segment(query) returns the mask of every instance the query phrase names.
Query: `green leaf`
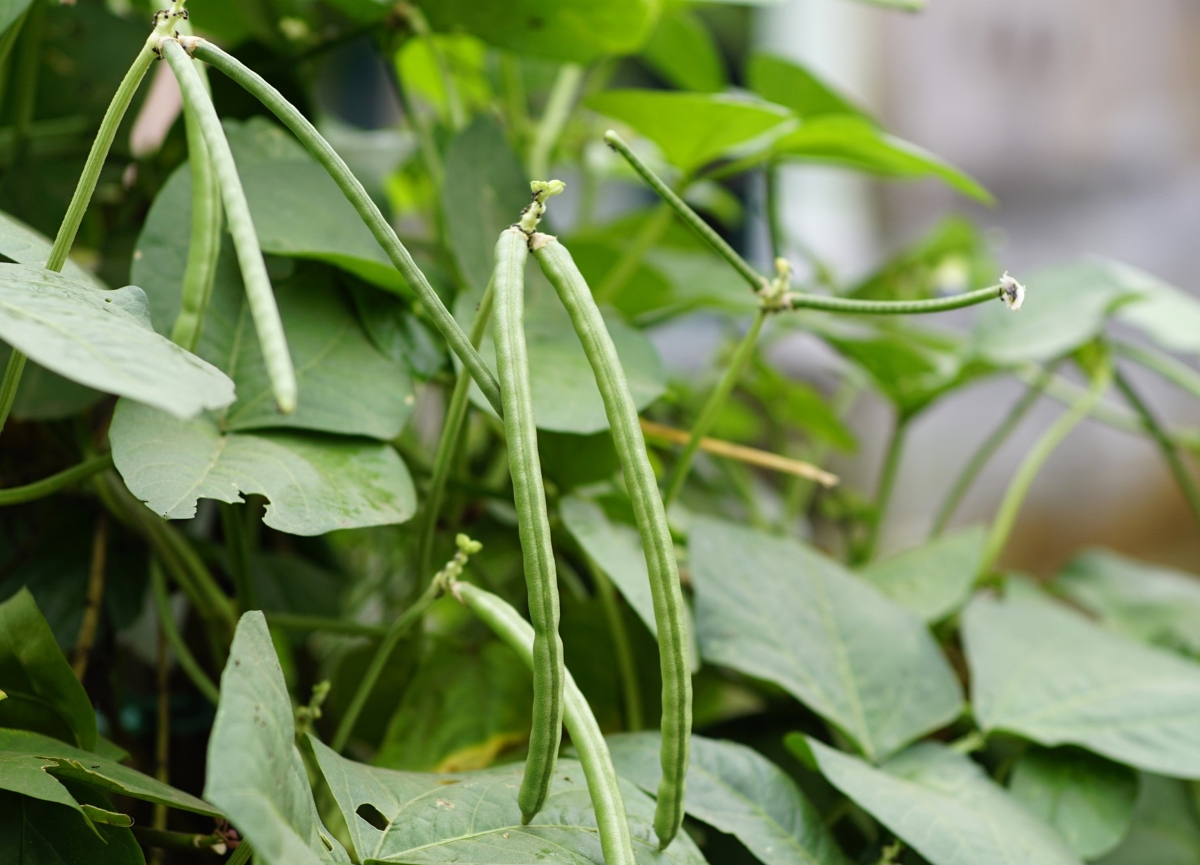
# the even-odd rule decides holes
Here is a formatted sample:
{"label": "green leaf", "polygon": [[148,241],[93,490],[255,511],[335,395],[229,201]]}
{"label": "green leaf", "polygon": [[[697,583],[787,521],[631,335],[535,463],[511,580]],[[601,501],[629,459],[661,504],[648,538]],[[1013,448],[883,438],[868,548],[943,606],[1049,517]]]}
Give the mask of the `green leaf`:
{"label": "green leaf", "polygon": [[205,409],[218,409],[233,401],[233,383],[220,371],[154,332],[149,323],[145,293],[134,285],[107,293],[36,266],[0,263],[0,338],[44,367],[81,384],[142,402],[186,419]]}
{"label": "green leaf", "polygon": [[918,300],[980,289],[996,282],[1000,271],[987,240],[975,225],[963,217],[953,216],[944,220],[914,245],[906,248],[849,291],[848,296],[877,300]]}
{"label": "green leaf", "polygon": [[392,718],[374,764],[385,767],[404,770],[449,772],[468,771],[490,766],[500,754],[522,747],[529,737],[532,689],[529,671],[510,648],[492,640],[474,650],[465,650],[447,642],[439,642],[423,660]]}
{"label": "green leaf", "polygon": [[686,175],[788,121],[790,113],[782,107],[728,95],[687,93],[649,90],[610,90],[594,95],[587,100],[588,107],[606,116],[623,122],[658,145],[667,161]]}
{"label": "green leaf", "polygon": [[[0,255],[16,263],[45,268],[53,244],[51,240],[12,215],[0,211]],[[108,286],[94,275],[68,258],[61,273],[74,282],[101,290],[108,290]],[[0,22],[3,18],[4,0],[0,0]],[[6,25],[0,24],[0,29],[5,29]]]}
{"label": "green leaf", "polygon": [[[836,845],[821,816],[787,773],[746,745],[692,735],[684,808],[689,815],[736,838],[765,865],[848,865],[849,861]],[[660,736],[656,731],[612,736],[607,739],[616,771],[652,795],[657,789],[662,770],[659,762]]]}
{"label": "green leaf", "polygon": [[96,718],[87,695],[60,650],[51,631],[28,590],[24,589],[0,605],[0,687],[8,696],[0,705],[0,726],[37,731],[89,751],[97,744]]}
{"label": "green leaf", "polygon": [[[22,420],[59,420],[80,413],[103,398],[103,394],[58,375],[33,362],[27,361],[11,412],[12,417]],[[8,346],[0,344],[0,365],[7,365],[11,350]]]}
{"label": "green leaf", "polygon": [[[61,865],[65,863],[86,863],[90,865],[145,865],[143,854],[130,829],[100,824],[91,827],[72,809],[37,799],[0,791],[0,860],[7,865]],[[103,799],[93,794],[89,799],[99,804],[92,807],[108,807]]]}
{"label": "green leaf", "polygon": [[875,562],[861,571],[860,576],[875,586],[894,601],[918,614],[927,622],[937,622],[960,609],[967,601],[982,562],[986,533],[983,527],[975,526],[935,540],[882,561]]}
{"label": "green leaf", "polygon": [[[222,817],[221,812],[203,801],[101,755],[71,747],[55,739],[34,732],[0,728],[0,788],[72,806],[75,801],[56,779],[75,782],[108,792],[213,817]],[[59,788],[69,800],[43,795],[38,791],[50,792],[49,784]],[[24,787],[14,786],[14,775],[31,781],[33,786]],[[40,780],[29,773],[30,768],[40,776]]]}
{"label": "green leaf", "polygon": [[303,760],[296,746],[292,704],[263,614],[256,611],[245,613],[239,622],[221,680],[220,700],[209,743],[204,797],[230,815],[235,826],[254,847],[255,857],[270,865],[316,865],[320,863],[347,863],[351,861],[339,843],[326,831],[318,816]]}
{"label": "green leaf", "polygon": [[1194,575],[1136,561],[1106,550],[1090,550],[1079,555],[1052,581],[1051,588],[1094,615],[1108,628],[1142,642],[1153,644],[1200,658],[1200,583]]}
{"label": "green leaf", "polygon": [[481,293],[489,283],[493,268],[493,254],[500,232],[518,220],[521,211],[530,201],[530,188],[523,169],[496,120],[484,113],[451,140],[446,160],[442,202],[447,229],[447,237],[459,270],[470,288]]}
{"label": "green leaf", "polygon": [[1136,773],[1128,768],[1083,751],[1072,749],[1052,750],[1033,748],[1023,754],[1015,765],[1009,786],[1012,796],[1058,831],[1073,851],[1082,859],[1096,859],[1116,847],[1130,828],[1138,786]]}
{"label": "green leaf", "polygon": [[[535,416],[539,429],[578,434],[594,434],[608,429],[608,420],[592,369],[565,310],[532,261],[526,277],[525,333],[527,342]],[[652,403],[666,390],[665,373],[660,355],[648,338],[610,314],[606,318],[606,323],[625,371],[632,396],[640,411]],[[480,295],[472,293],[461,296],[456,306],[456,316],[461,323],[468,323],[473,316]],[[495,370],[495,347],[489,332],[479,350],[491,369]],[[473,404],[490,414],[495,414],[475,384],[470,390]]]}
{"label": "green leaf", "polygon": [[415,378],[425,382],[446,367],[447,352],[441,335],[415,316],[409,306],[397,297],[373,290],[363,285],[355,284],[350,286],[350,294],[361,324],[375,347],[387,357],[400,364]]}
{"label": "green leaf", "polygon": [[985,203],[992,203],[994,199],[986,189],[959,169],[916,145],[881,131],[872,121],[859,117],[843,115],[820,115],[773,141],[771,152],[776,158],[791,159],[829,164],[886,177],[903,178],[936,177],[963,195]]}
{"label": "green leaf", "polygon": [[1011,366],[1029,362],[1045,363],[1071,353],[1103,332],[1108,318],[1121,305],[1142,296],[1145,285],[1122,266],[1100,260],[1083,260],[1038,271],[1025,280],[1028,294],[1020,313],[1014,314],[1001,304],[987,305],[976,319],[972,340],[975,353],[996,365]]}
{"label": "green leaf", "polygon": [[664,10],[641,55],[641,59],[665,80],[681,89],[699,92],[719,92],[727,87],[728,82],[723,59],[714,38],[702,20],[684,6],[674,6]]}
{"label": "green leaf", "polygon": [[261,494],[270,500],[263,519],[267,526],[292,534],[315,535],[338,529],[405,522],[415,511],[415,493],[406,466],[390,445],[354,439],[280,432],[222,434],[216,422],[205,416],[186,423],[132,402],[119,402],[109,431],[115,464],[132,493],[167,520],[193,518],[199,497],[232,503],[243,501],[242,494]]}
{"label": "green leaf", "polygon": [[7,31],[25,12],[33,0],[0,0],[0,33]]}
{"label": "green leaf", "polygon": [[440,30],[464,29],[495,46],[515,52],[565,62],[590,63],[606,56],[632,53],[640,47],[651,31],[661,6],[658,0],[609,0],[601,4],[592,0],[421,0],[421,5],[433,26]]}
{"label": "green leaf", "polygon": [[751,56],[747,66],[747,82],[750,89],[769,102],[786,107],[803,119],[825,115],[849,115],[871,120],[866,111],[836,90],[806,68],[789,60],[761,53],[756,53]]}
{"label": "green leaf", "polygon": [[704,659],[777,683],[842,731],[872,760],[882,760],[918,737],[952,722],[962,711],[962,695],[953,672],[921,620],[842,567],[802,543],[706,517],[696,517],[689,531],[689,562],[696,593],[696,617],[701,649]]}
{"label": "green leaf", "polygon": [[1200,825],[1187,783],[1142,772],[1138,782],[1139,789],[1131,828],[1118,848],[1098,861],[1097,865],[1195,865],[1200,861]]}
{"label": "green leaf", "polygon": [[[264,253],[325,261],[387,290],[407,292],[407,285],[360,217],[322,166],[285,130],[259,116],[243,122],[225,120],[224,124]],[[176,239],[188,228],[177,226],[173,229]]]}
{"label": "green leaf", "polygon": [[825,778],[933,865],[1079,865],[1079,860],[1052,829],[1024,808],[968,758],[932,741],[919,744],[894,757],[878,769],[809,737],[791,733],[786,744],[807,763],[821,772]]}
{"label": "green leaf", "polygon": [[[507,865],[537,865],[549,861],[583,865],[603,865],[604,861],[584,773],[578,761],[560,758],[545,806],[529,825],[523,825],[515,794],[523,773],[520,764],[455,775],[402,772],[370,767],[344,759],[313,738],[316,759],[346,821],[356,851],[363,862],[430,863],[503,863]],[[705,861],[686,833],[681,833],[666,851],[659,852],[652,826],[654,803],[632,784],[621,783],[637,863],[674,863],[702,865]]]}
{"label": "green leaf", "polygon": [[1142,769],[1180,777],[1200,778],[1200,666],[1166,652],[1145,646],[1106,631],[1054,602],[1024,598],[1001,601],[981,595],[969,605],[963,617],[963,641],[971,672],[972,705],[977,722],[985,732],[1006,731],[1048,746],[1073,744]]}
{"label": "green leaf", "polygon": [[1142,297],[1118,309],[1115,318],[1143,330],[1153,341],[1166,350],[1190,353],[1200,352],[1200,303],[1190,294],[1134,268],[1109,261],[1109,266],[1120,273],[1122,280],[1139,291]]}

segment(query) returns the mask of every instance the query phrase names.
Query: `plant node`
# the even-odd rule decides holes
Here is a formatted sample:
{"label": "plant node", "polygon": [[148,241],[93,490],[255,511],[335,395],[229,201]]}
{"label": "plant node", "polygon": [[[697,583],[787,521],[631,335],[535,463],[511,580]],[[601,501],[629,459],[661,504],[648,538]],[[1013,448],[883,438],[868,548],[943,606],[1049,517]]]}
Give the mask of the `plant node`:
{"label": "plant node", "polygon": [[780,257],[775,260],[776,278],[768,282],[764,280],[764,284],[757,292],[762,308],[769,312],[776,312],[789,308],[788,290],[792,273],[792,267],[786,259]]}
{"label": "plant node", "polygon": [[540,181],[535,180],[530,183],[532,201],[522,210],[520,221],[514,225],[528,236],[532,236],[545,212],[546,208],[545,200],[561,193],[566,189],[566,184],[560,180]]}

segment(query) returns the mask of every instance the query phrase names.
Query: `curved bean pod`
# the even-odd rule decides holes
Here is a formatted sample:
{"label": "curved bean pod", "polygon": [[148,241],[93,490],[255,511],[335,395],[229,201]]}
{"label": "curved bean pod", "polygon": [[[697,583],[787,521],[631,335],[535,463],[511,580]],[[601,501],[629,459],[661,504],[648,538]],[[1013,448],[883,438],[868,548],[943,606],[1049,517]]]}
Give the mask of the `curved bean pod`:
{"label": "curved bean pod", "polygon": [[565,247],[552,237],[535,233],[531,244],[537,261],[567,309],[591,365],[602,396],[633,507],[647,561],[657,626],[662,680],[662,776],[658,791],[654,829],[663,848],[674,838],[682,822],[685,779],[689,759],[692,703],[688,640],[682,594],[674,550],[658,485],[649,461],[637,411],[619,357],[589,287]]}
{"label": "curved bean pod", "polygon": [[541,808],[547,795],[561,739],[564,677],[563,652],[558,630],[559,604],[556,573],[539,457],[523,325],[524,301],[524,269],[528,254],[528,238],[519,228],[511,227],[500,234],[495,253],[493,334],[504,413],[504,423],[531,616],[535,631],[533,646],[534,674],[533,723],[525,773],[518,799],[526,824]]}

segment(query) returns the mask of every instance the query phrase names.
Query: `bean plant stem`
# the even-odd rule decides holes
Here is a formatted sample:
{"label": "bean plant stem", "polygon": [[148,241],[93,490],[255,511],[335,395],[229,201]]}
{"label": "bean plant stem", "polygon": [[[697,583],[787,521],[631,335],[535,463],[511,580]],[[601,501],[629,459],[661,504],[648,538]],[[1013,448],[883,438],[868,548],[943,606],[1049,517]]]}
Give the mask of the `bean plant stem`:
{"label": "bean plant stem", "polygon": [[[170,725],[170,685],[169,642],[164,628],[160,620],[157,638],[156,677],[157,699],[157,720],[155,732],[155,778],[164,785],[169,785]],[[168,818],[168,809],[165,803],[155,803],[152,815],[152,827],[159,831],[166,831]],[[162,850],[154,850],[153,860],[157,865],[162,865]]]}
{"label": "bean plant stem", "polygon": [[162,830],[154,828],[134,825],[131,830],[139,842],[145,846],[161,850],[188,850],[193,852],[201,852],[220,847],[227,842],[220,835],[212,834],[206,835]]}
{"label": "bean plant stem", "polygon": [[1088,416],[1107,390],[1112,378],[1111,369],[1106,365],[1094,374],[1090,387],[1041,437],[1027,455],[1007,489],[988,537],[979,573],[981,577],[989,573],[1006,544],[1028,491],[1047,459],[1079,423]]}
{"label": "bean plant stem", "polygon": [[83,613],[71,666],[78,680],[82,682],[85,677],[98,628],[104,593],[108,540],[108,523],[102,510],[97,517],[94,530],[86,593]]}
{"label": "bean plant stem", "polygon": [[266,612],[268,622],[271,626],[291,631],[317,631],[375,638],[383,638],[390,631],[387,626],[365,624],[350,620],[276,612]]}
{"label": "bean plant stem", "polygon": [[233,581],[239,610],[243,612],[260,608],[257,599],[253,579],[251,542],[245,520],[246,505],[221,503],[221,517],[230,575]]}
{"label": "bean plant stem", "polygon": [[1142,346],[1118,342],[1112,345],[1114,352],[1155,373],[1195,397],[1200,398],[1200,373],[1185,363],[1173,357]]}
{"label": "bean plant stem", "polygon": [[970,292],[939,298],[915,301],[874,301],[815,294],[794,292],[787,295],[784,302],[789,309],[813,309],[838,313],[878,315],[901,314],[905,315],[937,313],[966,307],[1001,298],[1001,286],[997,284]]}
{"label": "bean plant stem", "polygon": [[981,444],[971,457],[947,494],[935,517],[930,537],[936,538],[942,535],[950,519],[986,464],[1017,427],[1042,395],[1053,373],[1053,369],[1045,369],[1029,385],[1024,395],[1013,407],[998,427]]}
{"label": "bean plant stem", "polygon": [[161,49],[180,86],[185,105],[193,111],[200,128],[220,188],[229,229],[243,278],[248,303],[277,406],[282,414],[291,414],[296,409],[297,383],[285,333],[248,203],[228,141],[209,94],[189,55],[176,39],[164,39],[161,44]]}
{"label": "bean plant stem", "polygon": [[246,865],[250,860],[253,855],[253,850],[249,842],[242,840],[237,847],[223,865]]}
{"label": "bean plant stem", "polygon": [[493,408],[500,414],[503,409],[498,383],[488,367],[417,265],[369,194],[332,147],[308,120],[270,84],[230,55],[205,40],[196,40],[193,55],[218,69],[253,95],[283,123],[324,167],[349,201],[427,311],[433,322],[474,379]]}
{"label": "bean plant stem", "polygon": [[1200,522],[1200,493],[1194,479],[1156,417],[1142,397],[1129,381],[1119,370],[1115,370],[1113,378],[1116,385],[1132,408],[1136,411],[1141,418],[1146,430],[1156,442],[1168,467],[1176,481],[1195,518]]}
{"label": "bean plant stem", "polygon": [[658,789],[654,826],[661,848],[669,845],[682,824],[685,781],[689,762],[692,715],[691,670],[685,608],[666,510],[647,452],[635,404],[613,341],[591,291],[565,247],[552,237],[534,233],[530,244],[541,268],[567,310],[588,359],[603,400],[614,443],[629,492],[647,564],[657,626],[662,683],[661,752],[662,775]]}
{"label": "bean plant stem", "polygon": [[[456,379],[447,407],[432,470],[431,478],[426,498],[418,546],[418,574],[421,579],[431,572],[433,543],[446,485],[453,468],[469,406],[469,395],[472,378],[465,368]],[[491,318],[494,292],[493,286],[490,282],[479,304],[469,335],[470,344],[477,349],[486,331]]]}
{"label": "bean plant stem", "polygon": [[15,505],[47,497],[110,468],[113,466],[111,453],[94,457],[50,476],[26,485],[0,490],[0,506]]}
{"label": "bean plant stem", "polygon": [[501,51],[499,61],[500,73],[505,114],[510,131],[518,142],[523,141],[529,121],[526,95],[521,64],[517,55],[507,51]]}
{"label": "bean plant stem", "polygon": [[[583,767],[598,826],[604,862],[608,865],[635,865],[636,861],[633,851],[626,812],[617,777],[606,742],[587,701],[568,671],[565,678],[564,699],[564,722]],[[457,599],[470,609],[532,669],[534,665],[534,630],[509,604],[500,598],[468,583],[457,582],[452,584],[451,591]]]}
{"label": "bean plant stem", "polygon": [[670,225],[672,217],[671,207],[665,203],[659,203],[645,219],[633,240],[625,246],[619,258],[595,290],[594,294],[598,303],[612,303],[633,276],[649,251],[658,243]]}
{"label": "bean plant stem", "polygon": [[623,702],[625,713],[625,727],[627,731],[638,731],[644,728],[644,717],[638,672],[630,636],[618,596],[611,581],[595,561],[587,556],[587,562],[598,595],[602,604],[610,633],[621,681]]}
{"label": "bean plant stem", "polygon": [[165,575],[157,557],[152,557],[150,566],[151,586],[161,629],[180,667],[196,687],[199,692],[215,706],[219,700],[219,690],[202,668],[188,647],[177,627],[171,610]]}
{"label": "bean plant stem", "polygon": [[725,403],[739,380],[746,365],[752,356],[769,312],[766,308],[760,308],[757,312],[751,326],[736,348],[735,352],[717,385],[709,396],[692,428],[689,440],[676,462],[669,479],[664,497],[664,505],[668,508],[679,495],[688,476],[696,453],[702,440],[708,433]]}
{"label": "bean plant stem", "polygon": [[530,176],[534,179],[544,179],[548,176],[550,157],[570,117],[571,111],[583,80],[584,70],[577,64],[567,63],[560,67],[535,133],[529,160]]}
{"label": "bean plant stem", "polygon": [[866,541],[858,558],[860,563],[868,562],[874,557],[882,527],[894,488],[903,452],[908,426],[908,419],[902,416],[896,419],[888,444],[880,476]]}
{"label": "bean plant stem", "polygon": [[433,59],[445,97],[450,125],[453,131],[458,132],[467,126],[467,116],[451,70],[448,64],[444,53],[436,42],[434,36],[422,11],[414,5],[407,4],[403,7],[405,16]]}

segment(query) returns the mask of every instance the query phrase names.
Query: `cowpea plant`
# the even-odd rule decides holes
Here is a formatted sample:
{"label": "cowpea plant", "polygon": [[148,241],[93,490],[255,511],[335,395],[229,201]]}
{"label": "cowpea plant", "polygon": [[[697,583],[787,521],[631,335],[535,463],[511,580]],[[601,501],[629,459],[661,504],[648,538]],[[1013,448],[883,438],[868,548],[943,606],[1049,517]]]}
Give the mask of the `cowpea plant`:
{"label": "cowpea plant", "polygon": [[[981,202],[991,196],[965,173],[902,139],[801,65],[732,45],[719,52],[709,26],[750,12],[652,0],[217,3],[15,3],[0,10],[0,339],[10,348],[0,395],[0,862],[255,862],[686,863],[1200,863],[1200,589],[1192,576],[1091,549],[1044,582],[1006,570],[1002,556],[1033,480],[1075,427],[1088,418],[1152,440],[1199,521],[1192,462],[1200,437],[1160,421],[1128,373],[1136,365],[1198,398],[1199,305],[1182,291],[1118,263],[1095,258],[1010,277],[969,222],[952,217],[859,282],[846,282],[781,224],[776,172],[790,162],[831,164],[882,178],[930,178]],[[969,458],[933,516],[927,542],[882,559],[876,553],[908,428],[942,397],[999,376],[1016,376],[1028,390]],[[989,525],[960,525],[954,515],[982,469],[1042,397],[1066,408],[1023,457]],[[847,490],[824,464],[857,445],[844,415],[868,392],[892,406],[895,424],[873,494]],[[648,333],[694,314],[721,322],[732,341],[701,374],[669,378]],[[334,118],[353,107],[337,71],[368,58],[393,85],[403,116],[396,128],[360,131]],[[824,342],[843,362],[829,392],[780,374],[767,360],[773,345],[797,331]],[[175,112],[182,117],[149,152],[128,150],[128,129]],[[769,262],[755,262],[737,250],[756,219],[771,243]],[[749,214],[733,191],[757,183],[766,212]],[[965,332],[935,314],[981,304]]]}

